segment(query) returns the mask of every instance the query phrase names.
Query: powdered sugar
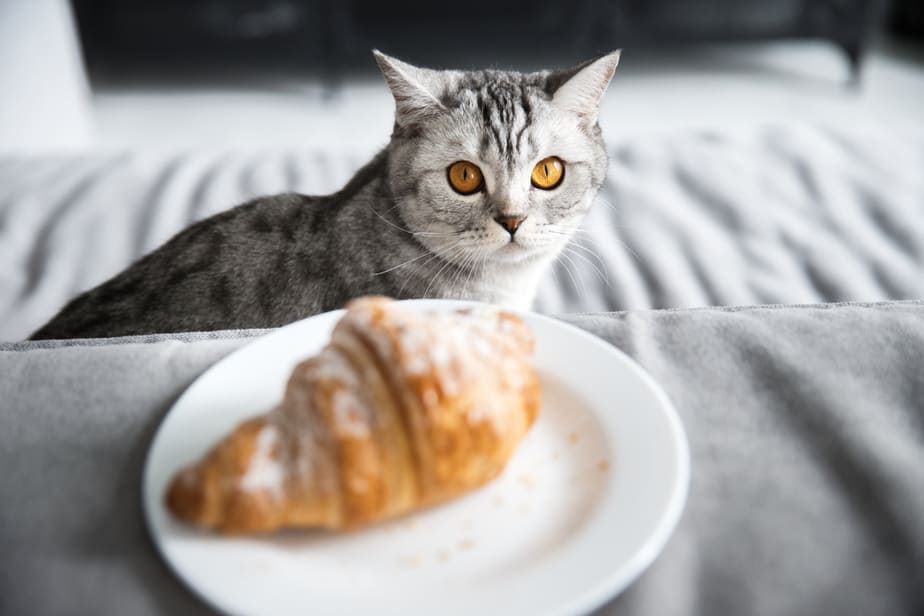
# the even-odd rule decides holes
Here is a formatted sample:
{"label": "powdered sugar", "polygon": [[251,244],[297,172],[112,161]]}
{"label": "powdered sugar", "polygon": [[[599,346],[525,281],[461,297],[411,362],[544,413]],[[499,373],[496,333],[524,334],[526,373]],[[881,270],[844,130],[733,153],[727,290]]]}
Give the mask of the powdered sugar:
{"label": "powdered sugar", "polygon": [[240,485],[243,490],[252,491],[269,490],[278,494],[282,488],[284,477],[284,471],[278,458],[273,456],[273,450],[277,447],[279,440],[277,429],[272,425],[266,425],[260,430],[256,440],[256,448],[247,471],[241,478]]}
{"label": "powdered sugar", "polygon": [[333,427],[336,434],[341,437],[368,438],[370,434],[369,426],[363,418],[360,402],[354,392],[342,389],[338,389],[332,396],[332,407],[334,423]]}
{"label": "powdered sugar", "polygon": [[[518,319],[512,318],[501,309],[487,306],[451,312],[420,312],[391,303],[385,312],[381,301],[371,300],[366,303],[356,302],[346,314],[346,325],[338,325],[334,333],[334,342],[341,336],[350,336],[357,331],[362,333],[384,362],[394,365],[404,378],[423,383],[425,387],[420,393],[424,407],[435,408],[444,397],[451,398],[461,395],[468,388],[476,387],[481,393],[471,400],[472,406],[468,414],[471,423],[490,421],[500,429],[506,411],[503,393],[514,393],[528,384],[531,367],[529,333]],[[334,413],[339,433],[367,436],[369,426],[349,415],[347,402],[340,400]],[[346,381],[343,372],[349,372],[352,366],[341,359],[342,365],[323,369],[333,377]],[[346,389],[353,389],[355,383],[351,380]]]}
{"label": "powdered sugar", "polygon": [[464,387],[476,380],[485,362],[498,363],[506,386],[517,388],[524,384],[521,365],[511,354],[515,348],[514,339],[516,335],[512,322],[501,317],[501,311],[491,308],[478,308],[469,312],[421,315],[410,311],[395,317],[401,321],[397,343],[405,360],[404,365],[406,372],[413,376],[432,374],[436,376],[441,391],[448,396],[458,395]]}
{"label": "powdered sugar", "polygon": [[348,386],[355,386],[358,382],[358,378],[353,367],[347,359],[337,350],[330,347],[325,347],[318,356],[313,368],[313,374],[315,379],[326,380],[335,380],[343,383]]}
{"label": "powdered sugar", "polygon": [[[488,386],[486,379],[506,391],[519,390],[528,382],[529,359],[524,357],[523,330],[516,320],[505,317],[500,309],[481,307],[461,312],[421,314],[410,310],[400,310],[396,307],[388,317],[396,326],[397,338],[377,336],[380,349],[387,344],[388,357],[401,358],[400,364],[407,376],[435,377],[437,390],[426,388],[421,394],[425,405],[432,408],[438,404],[440,394],[450,397],[460,395],[465,388]],[[507,410],[502,396],[491,396],[475,401],[468,413],[469,422],[476,423],[491,421],[500,430]]]}
{"label": "powdered sugar", "polygon": [[474,404],[468,409],[467,417],[469,424],[477,424],[486,421],[490,421],[497,426],[505,415],[505,410],[499,399],[490,399],[486,400],[480,400],[478,403]]}

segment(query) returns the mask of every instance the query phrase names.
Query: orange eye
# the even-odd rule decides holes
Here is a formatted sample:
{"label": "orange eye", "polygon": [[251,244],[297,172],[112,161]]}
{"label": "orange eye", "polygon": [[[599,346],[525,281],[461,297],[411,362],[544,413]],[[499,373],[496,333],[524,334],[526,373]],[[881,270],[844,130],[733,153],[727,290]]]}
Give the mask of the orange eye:
{"label": "orange eye", "polygon": [[455,191],[463,195],[470,195],[480,190],[483,185],[483,177],[479,168],[473,163],[466,161],[457,161],[448,167],[447,172],[449,183]]}
{"label": "orange eye", "polygon": [[557,157],[553,156],[539,161],[535,166],[532,172],[531,177],[532,185],[538,188],[548,190],[555,188],[560,184],[564,176],[564,164],[562,160]]}

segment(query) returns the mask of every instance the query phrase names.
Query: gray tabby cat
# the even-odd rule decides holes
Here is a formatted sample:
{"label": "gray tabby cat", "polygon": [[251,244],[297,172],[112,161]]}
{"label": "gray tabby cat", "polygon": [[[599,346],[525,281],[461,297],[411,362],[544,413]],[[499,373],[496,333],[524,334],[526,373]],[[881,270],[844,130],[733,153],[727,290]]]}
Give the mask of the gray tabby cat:
{"label": "gray tabby cat", "polygon": [[430,297],[472,299],[524,308],[531,304],[541,275],[567,242],[590,207],[605,174],[607,159],[597,119],[599,103],[618,64],[618,51],[564,71],[523,74],[497,71],[437,71],[415,67],[375,51],[375,56],[397,104],[391,142],[340,191],[327,197],[286,194],[258,199],[196,223],[107,282],[77,297],[31,337],[37,339],[116,336],[162,332],[275,327],[336,307],[359,295],[380,294],[398,298]]}

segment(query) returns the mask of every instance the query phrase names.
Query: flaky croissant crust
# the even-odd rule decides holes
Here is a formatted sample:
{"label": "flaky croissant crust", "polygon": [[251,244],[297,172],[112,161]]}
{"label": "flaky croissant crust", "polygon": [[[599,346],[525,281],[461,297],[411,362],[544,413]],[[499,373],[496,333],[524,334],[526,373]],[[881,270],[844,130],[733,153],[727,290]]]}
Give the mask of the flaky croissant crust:
{"label": "flaky croissant crust", "polygon": [[382,297],[355,299],[335,328],[329,344],[317,355],[299,364],[290,376],[281,405],[267,414],[244,422],[197,463],[179,472],[168,488],[165,504],[175,516],[193,524],[227,533],[267,532],[286,527],[321,527],[340,530],[357,527],[426,507],[468,492],[497,476],[536,417],[540,402],[540,384],[532,363],[533,339],[526,325],[515,315],[493,308],[478,308],[450,313],[421,313]]}

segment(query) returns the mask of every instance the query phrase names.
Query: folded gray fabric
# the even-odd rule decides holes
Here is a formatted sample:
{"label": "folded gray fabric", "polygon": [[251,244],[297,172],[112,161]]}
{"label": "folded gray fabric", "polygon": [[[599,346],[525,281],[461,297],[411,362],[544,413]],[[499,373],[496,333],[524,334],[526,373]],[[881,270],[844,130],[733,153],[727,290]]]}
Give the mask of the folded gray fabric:
{"label": "folded gray fabric", "polygon": [[[620,615],[703,614],[919,614],[924,610],[924,353],[924,302],[886,304],[640,312],[569,317],[569,321],[609,340],[637,359],[663,386],[679,410],[691,443],[692,481],[688,507],[665,551],[641,579],[601,612]],[[174,399],[208,366],[247,341],[222,332],[200,339],[50,347],[21,345],[0,354],[0,614],[199,614],[209,610],[177,581],[158,557],[146,533],[140,507],[141,467],[155,429]]]}
{"label": "folded gray fabric", "polygon": [[665,389],[679,411],[691,443],[692,470],[689,503],[673,539],[653,567],[633,588],[603,612],[607,614],[828,614],[887,615],[924,614],[924,302],[888,304],[716,309],[631,313],[574,319],[575,323],[614,343],[641,363]]}
{"label": "folded gray fabric", "polygon": [[174,400],[201,372],[247,340],[238,338],[187,343],[177,341],[0,352],[0,547],[0,614],[60,614],[139,615],[211,613],[177,581],[158,557],[147,534],[141,510],[141,474],[146,453],[158,424]]}

